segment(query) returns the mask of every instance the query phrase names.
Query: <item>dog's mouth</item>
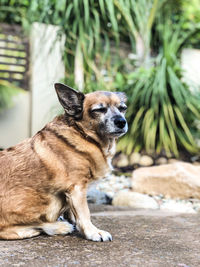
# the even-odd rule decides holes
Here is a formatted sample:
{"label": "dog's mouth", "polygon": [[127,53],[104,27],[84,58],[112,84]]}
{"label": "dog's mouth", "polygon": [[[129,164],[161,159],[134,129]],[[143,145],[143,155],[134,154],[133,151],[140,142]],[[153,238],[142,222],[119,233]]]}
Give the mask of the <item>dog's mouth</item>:
{"label": "dog's mouth", "polygon": [[120,129],[122,130],[117,130],[113,132],[110,132],[109,135],[113,137],[119,137],[123,135],[127,132],[127,129]]}

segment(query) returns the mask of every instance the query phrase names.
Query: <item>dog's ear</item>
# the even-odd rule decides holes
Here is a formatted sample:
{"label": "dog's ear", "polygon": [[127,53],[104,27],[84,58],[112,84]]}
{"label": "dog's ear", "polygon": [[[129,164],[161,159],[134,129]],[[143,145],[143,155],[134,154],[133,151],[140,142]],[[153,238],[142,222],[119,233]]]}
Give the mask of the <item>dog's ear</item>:
{"label": "dog's ear", "polygon": [[127,97],[125,93],[123,92],[115,92],[116,95],[117,93],[117,95],[120,99],[121,101],[126,103],[127,101]]}
{"label": "dog's ear", "polygon": [[80,119],[82,115],[83,109],[84,94],[75,90],[68,86],[60,83],[56,83],[54,86],[59,100],[65,111],[68,115],[73,117],[76,119]]}

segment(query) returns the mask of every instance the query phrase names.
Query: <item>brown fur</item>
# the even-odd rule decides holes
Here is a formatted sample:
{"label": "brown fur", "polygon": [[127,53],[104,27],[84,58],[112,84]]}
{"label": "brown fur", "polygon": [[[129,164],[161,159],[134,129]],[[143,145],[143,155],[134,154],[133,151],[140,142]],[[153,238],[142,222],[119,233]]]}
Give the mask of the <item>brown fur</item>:
{"label": "brown fur", "polygon": [[70,207],[76,221],[77,227],[87,238],[95,241],[112,239],[107,232],[101,231],[91,224],[86,198],[86,192],[88,183],[105,176],[110,170],[109,162],[113,156],[115,143],[115,138],[100,138],[97,134],[98,120],[92,119],[89,111],[94,103],[104,103],[110,106],[120,104],[120,99],[116,94],[96,92],[96,93],[87,94],[83,103],[83,110],[82,119],[77,120],[65,114],[57,117],[34,136],[13,147],[0,152],[0,239],[16,239],[25,238],[38,235],[43,231],[49,234],[65,234],[70,232],[74,229],[66,222],[56,222],[59,216]]}

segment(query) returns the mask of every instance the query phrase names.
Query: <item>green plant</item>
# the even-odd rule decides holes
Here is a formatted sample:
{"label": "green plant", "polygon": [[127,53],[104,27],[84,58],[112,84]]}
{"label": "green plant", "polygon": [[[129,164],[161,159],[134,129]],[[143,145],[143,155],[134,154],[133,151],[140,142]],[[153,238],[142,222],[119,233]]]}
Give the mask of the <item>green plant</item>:
{"label": "green plant", "polygon": [[159,153],[164,149],[168,156],[173,153],[177,157],[180,149],[183,148],[191,153],[200,153],[200,149],[195,141],[196,134],[200,136],[195,124],[196,119],[200,120],[200,94],[191,92],[186,84],[182,80],[182,72],[178,56],[184,43],[190,35],[192,31],[181,31],[181,25],[177,25],[173,24],[169,16],[161,14],[162,18],[158,19],[163,21],[157,25],[157,30],[162,44],[159,49],[159,54],[154,58],[152,58],[153,63],[152,67],[146,68],[141,67],[127,77],[128,86],[126,86],[125,90],[128,96],[129,102],[129,108],[127,114],[130,128],[129,132],[119,143],[119,148],[129,154],[134,150],[138,151],[144,149],[150,153],[156,151]]}
{"label": "green plant", "polygon": [[[66,34],[66,42],[64,55],[66,70],[65,83],[80,89],[86,88],[86,92],[97,90],[124,90],[128,96],[128,109],[127,116],[130,128],[128,134],[119,141],[119,148],[127,153],[131,153],[133,149],[138,150],[145,149],[149,152],[165,150],[168,155],[172,153],[178,157],[179,150],[183,148],[192,153],[200,153],[194,140],[198,132],[195,128],[195,122],[200,116],[199,96],[191,93],[186,85],[182,80],[182,72],[179,57],[181,50],[186,44],[198,46],[199,42],[194,38],[199,32],[199,19],[198,0],[192,0],[193,5],[187,0],[160,0],[85,0],[81,1],[77,0],[72,1],[68,0],[47,0],[43,1],[35,0],[28,0],[17,1],[1,0],[1,8],[0,21],[19,23],[28,29],[31,23],[35,21],[59,25],[59,33]],[[123,42],[128,44],[130,52],[134,58],[133,60],[120,56],[119,49]]]}
{"label": "green plant", "polygon": [[[44,1],[34,0],[29,1],[25,0],[19,1],[15,0],[11,1],[7,0],[2,0],[0,8],[0,21],[5,21],[13,23],[19,23],[23,25],[25,29],[29,29],[32,22],[37,21],[61,26],[60,27],[60,33],[64,33],[67,37],[66,42],[65,59],[66,73],[74,74],[74,79],[77,86],[82,88],[84,82],[93,79],[102,84],[105,89],[109,90],[111,83],[104,82],[104,78],[101,73],[101,69],[105,69],[112,74],[116,72],[116,65],[117,61],[122,61],[117,50],[118,50],[121,41],[131,44],[132,48],[143,63],[148,59],[150,51],[149,47],[150,43],[149,35],[155,15],[156,7],[159,0],[113,0],[109,1],[101,0],[96,1],[92,0],[85,0],[81,1],[77,0],[72,1],[68,0],[48,0]],[[111,54],[110,47],[116,47],[115,55]]]}
{"label": "green plant", "polygon": [[152,153],[156,150],[158,154],[164,149],[168,156],[172,153],[176,156],[178,156],[178,152],[181,147],[192,153],[198,153],[199,151],[195,142],[193,133],[196,132],[194,122],[196,118],[200,119],[200,96],[199,99],[188,90],[187,86],[180,81],[180,79],[171,67],[167,63],[165,58],[161,58],[157,63],[158,65],[149,69],[139,69],[128,77],[129,83],[125,90],[128,96],[128,108],[127,117],[129,124],[129,131],[127,135],[120,140],[118,148],[128,154],[130,154],[133,150],[138,151],[145,149],[148,153]]}

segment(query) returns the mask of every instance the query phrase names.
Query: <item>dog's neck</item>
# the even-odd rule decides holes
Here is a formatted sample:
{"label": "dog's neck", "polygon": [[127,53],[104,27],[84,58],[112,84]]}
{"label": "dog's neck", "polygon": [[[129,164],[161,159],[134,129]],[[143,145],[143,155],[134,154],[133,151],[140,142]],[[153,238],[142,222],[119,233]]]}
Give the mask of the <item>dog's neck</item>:
{"label": "dog's neck", "polygon": [[62,116],[58,116],[56,120],[60,122],[64,127],[70,127],[74,128],[74,131],[79,135],[81,134],[85,140],[86,139],[88,142],[92,143],[98,147],[102,152],[109,162],[108,163],[110,167],[111,165],[111,161],[115,153],[116,145],[116,138],[111,138],[97,135],[96,132],[93,132],[90,130],[83,128],[81,121],[75,120],[74,119],[64,115],[60,115]]}
{"label": "dog's neck", "polygon": [[80,122],[74,122],[72,126],[73,127],[80,133],[90,142],[94,143],[100,148],[103,150],[104,154],[106,157],[111,156],[113,156],[115,152],[115,145],[116,141],[115,138],[108,138],[104,136],[100,136],[96,134],[96,132],[94,133],[91,131],[83,128]]}
{"label": "dog's neck", "polygon": [[111,138],[104,136],[100,136],[96,134],[96,132],[93,133],[91,130],[86,129],[82,127],[82,125],[81,121],[75,120],[74,119],[67,116],[64,116],[65,124],[67,121],[67,125],[70,127],[72,127],[87,140],[92,143],[99,147],[107,160],[109,166],[112,171],[112,166],[111,162],[113,157],[115,153],[116,147],[116,138]]}
{"label": "dog's neck", "polygon": [[94,133],[90,130],[83,128],[82,125],[81,121],[77,120],[75,120],[72,118],[68,116],[64,115],[62,119],[64,119],[65,123],[70,127],[72,127],[78,132],[83,135],[83,137],[89,141],[89,142],[96,143],[96,145],[100,146],[103,150],[106,155],[107,156],[112,154],[113,156],[115,152],[115,148],[116,138],[111,138],[103,136],[99,136],[95,131]]}
{"label": "dog's neck", "polygon": [[[58,127],[60,136],[63,135],[65,138],[67,133],[68,135],[68,129],[71,128],[74,130],[71,133],[83,138],[83,139],[88,141],[90,143],[95,145],[101,152],[104,159],[107,163],[107,168],[108,166],[107,173],[108,173],[113,169],[112,166],[111,162],[114,155],[115,154],[116,140],[115,138],[110,138],[102,137],[98,136],[95,132],[93,132],[90,130],[83,128],[81,121],[73,121],[75,120],[66,121],[65,117],[62,115],[57,117],[50,123],[44,128],[46,129],[50,127],[51,128],[57,130]],[[105,176],[105,174],[102,175]]]}
{"label": "dog's neck", "polygon": [[102,152],[107,160],[107,163],[111,172],[113,169],[112,163],[112,159],[115,153],[116,147],[116,139],[114,138],[108,138],[99,136],[95,133],[94,135],[91,131],[87,131],[87,129],[82,129],[81,124],[75,123],[74,127],[80,132],[81,132],[88,141],[96,144]]}

